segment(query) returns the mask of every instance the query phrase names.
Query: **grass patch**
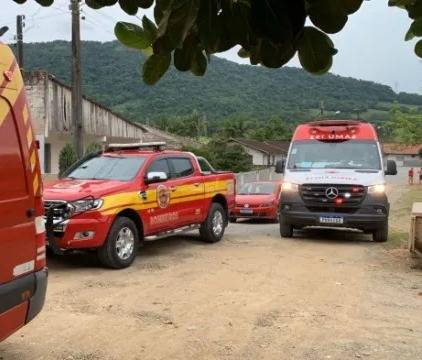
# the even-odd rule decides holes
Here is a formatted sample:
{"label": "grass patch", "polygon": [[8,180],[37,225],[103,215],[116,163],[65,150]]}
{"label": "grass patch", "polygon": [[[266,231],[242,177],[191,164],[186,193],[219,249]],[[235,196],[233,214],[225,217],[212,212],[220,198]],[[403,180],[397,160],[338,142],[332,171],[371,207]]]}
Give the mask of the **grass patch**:
{"label": "grass patch", "polygon": [[390,229],[389,233],[388,242],[384,244],[386,248],[389,249],[402,248],[406,248],[408,245],[409,234],[406,232],[401,231],[393,230]]}

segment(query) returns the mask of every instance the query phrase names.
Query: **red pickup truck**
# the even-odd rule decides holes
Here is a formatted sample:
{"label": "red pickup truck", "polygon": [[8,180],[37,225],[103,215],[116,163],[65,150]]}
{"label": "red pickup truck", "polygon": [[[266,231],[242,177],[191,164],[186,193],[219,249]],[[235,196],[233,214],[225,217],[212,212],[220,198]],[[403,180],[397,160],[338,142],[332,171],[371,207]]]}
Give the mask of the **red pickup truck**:
{"label": "red pickup truck", "polygon": [[44,194],[46,212],[54,208],[54,235],[50,241],[50,246],[57,250],[96,249],[100,260],[106,266],[118,269],[130,266],[135,259],[138,246],[147,238],[158,238],[185,231],[199,229],[201,237],[205,242],[216,242],[222,239],[228,222],[228,215],[235,202],[235,178],[232,172],[216,172],[205,159],[199,159],[191,153],[162,150],[163,143],[148,144],[109,145],[106,151],[91,155],[72,166],[61,179],[45,187]]}

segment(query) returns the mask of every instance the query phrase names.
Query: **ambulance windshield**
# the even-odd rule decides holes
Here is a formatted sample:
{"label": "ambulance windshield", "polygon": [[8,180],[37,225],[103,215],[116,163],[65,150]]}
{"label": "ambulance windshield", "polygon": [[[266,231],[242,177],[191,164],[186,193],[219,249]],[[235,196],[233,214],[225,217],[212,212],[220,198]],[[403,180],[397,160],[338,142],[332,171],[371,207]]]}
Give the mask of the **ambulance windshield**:
{"label": "ambulance windshield", "polygon": [[345,169],[368,170],[381,170],[381,161],[378,149],[378,144],[374,141],[360,141],[354,140],[334,142],[327,142],[315,140],[293,142],[288,162],[288,169]]}
{"label": "ambulance windshield", "polygon": [[145,160],[145,157],[128,157],[106,156],[101,156],[99,157],[95,157],[88,160],[82,164],[77,168],[68,174],[67,178],[89,180],[109,180],[128,181],[134,178]]}

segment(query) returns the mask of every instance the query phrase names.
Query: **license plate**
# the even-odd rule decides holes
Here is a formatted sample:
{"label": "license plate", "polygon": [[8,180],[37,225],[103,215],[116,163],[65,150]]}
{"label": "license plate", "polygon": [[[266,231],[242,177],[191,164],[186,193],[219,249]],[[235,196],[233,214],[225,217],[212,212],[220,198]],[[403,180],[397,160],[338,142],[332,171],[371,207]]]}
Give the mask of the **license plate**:
{"label": "license plate", "polygon": [[242,214],[249,215],[253,214],[253,210],[251,209],[240,209],[240,213]]}
{"label": "license plate", "polygon": [[344,222],[344,221],[343,217],[327,216],[323,216],[322,218],[321,216],[319,220],[321,224],[343,224]]}

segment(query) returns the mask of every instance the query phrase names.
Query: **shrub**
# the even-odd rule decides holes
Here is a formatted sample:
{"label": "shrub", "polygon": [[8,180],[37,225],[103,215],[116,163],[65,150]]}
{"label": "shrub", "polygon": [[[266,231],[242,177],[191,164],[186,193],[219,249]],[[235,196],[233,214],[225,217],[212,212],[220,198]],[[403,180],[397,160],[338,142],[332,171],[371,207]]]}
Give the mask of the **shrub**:
{"label": "shrub", "polygon": [[77,161],[77,156],[75,151],[72,145],[70,144],[66,144],[62,149],[60,152],[59,157],[59,176],[62,176],[69,167]]}

